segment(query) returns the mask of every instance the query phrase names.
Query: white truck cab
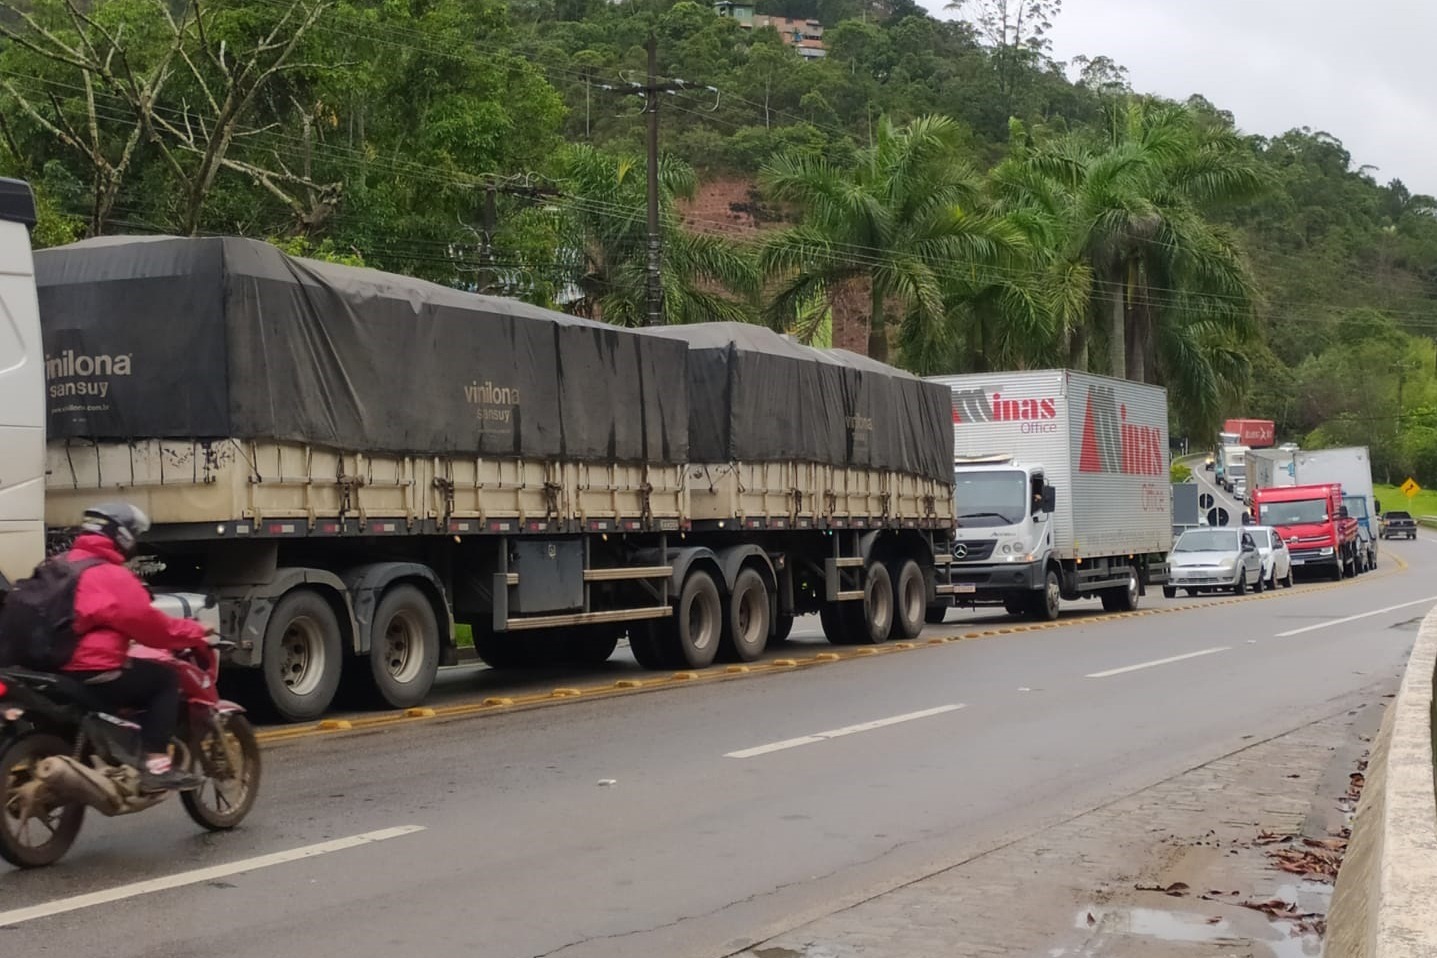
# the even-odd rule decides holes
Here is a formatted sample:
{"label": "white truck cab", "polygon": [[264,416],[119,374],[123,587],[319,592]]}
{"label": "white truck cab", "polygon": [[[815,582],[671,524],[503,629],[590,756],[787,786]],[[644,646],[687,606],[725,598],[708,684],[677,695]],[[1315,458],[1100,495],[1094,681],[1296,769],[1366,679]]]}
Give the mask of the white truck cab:
{"label": "white truck cab", "polygon": [[33,194],[25,182],[0,178],[0,591],[10,583],[29,574],[44,555],[45,415],[44,361],[30,235],[37,216]]}
{"label": "white truck cab", "polygon": [[1055,507],[1055,490],[1046,484],[1042,464],[1023,464],[1011,456],[988,456],[956,459],[954,480],[958,527],[963,531],[957,548],[963,552],[957,559],[978,562],[987,559],[1013,572],[1036,577],[1029,588],[1040,589],[1043,564],[1052,549],[1052,526],[1050,519]]}

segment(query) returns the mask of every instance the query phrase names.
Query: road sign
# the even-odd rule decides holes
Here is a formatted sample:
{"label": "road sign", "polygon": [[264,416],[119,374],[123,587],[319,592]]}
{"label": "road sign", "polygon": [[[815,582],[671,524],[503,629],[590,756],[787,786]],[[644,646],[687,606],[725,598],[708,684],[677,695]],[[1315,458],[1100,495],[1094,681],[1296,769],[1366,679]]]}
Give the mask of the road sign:
{"label": "road sign", "polygon": [[1410,499],[1421,491],[1421,487],[1410,477],[1399,487],[1401,492]]}
{"label": "road sign", "polygon": [[1202,493],[1199,497],[1199,506],[1203,509],[1211,509],[1215,504],[1215,497],[1210,493]]}
{"label": "road sign", "polygon": [[1227,509],[1217,508],[1209,509],[1208,516],[1209,526],[1224,526],[1228,525],[1230,517]]}

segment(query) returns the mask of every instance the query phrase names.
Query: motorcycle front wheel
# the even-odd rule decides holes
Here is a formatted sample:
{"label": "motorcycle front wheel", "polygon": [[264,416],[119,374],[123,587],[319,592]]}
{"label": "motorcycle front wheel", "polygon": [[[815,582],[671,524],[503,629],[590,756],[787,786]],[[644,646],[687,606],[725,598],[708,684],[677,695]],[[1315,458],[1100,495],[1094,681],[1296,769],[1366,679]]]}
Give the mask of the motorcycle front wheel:
{"label": "motorcycle front wheel", "polygon": [[261,774],[259,745],[248,719],[240,714],[233,714],[203,730],[195,744],[194,771],[205,779],[198,789],[181,793],[181,801],[187,813],[199,825],[211,831],[224,831],[236,827],[248,814],[257,798]]}
{"label": "motorcycle front wheel", "polygon": [[69,746],[57,736],[37,733],[26,735],[12,741],[0,751],[0,787],[0,858],[19,868],[43,867],[58,861],[72,846],[81,828],[86,807],[83,803],[49,804],[34,775],[35,768],[46,757],[69,754]]}

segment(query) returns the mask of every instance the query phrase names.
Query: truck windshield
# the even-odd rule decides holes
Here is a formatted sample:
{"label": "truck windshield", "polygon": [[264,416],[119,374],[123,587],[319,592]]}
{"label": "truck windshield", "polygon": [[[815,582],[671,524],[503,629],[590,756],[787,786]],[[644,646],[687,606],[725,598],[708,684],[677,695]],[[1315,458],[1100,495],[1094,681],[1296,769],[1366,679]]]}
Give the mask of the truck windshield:
{"label": "truck windshield", "polygon": [[1361,496],[1354,497],[1344,497],[1343,501],[1349,512],[1349,516],[1360,520],[1364,520],[1368,518],[1365,498]]}
{"label": "truck windshield", "polygon": [[1174,552],[1227,552],[1238,551],[1239,540],[1237,531],[1215,530],[1192,530],[1182,534],[1173,548]]}
{"label": "truck windshield", "polygon": [[972,472],[957,470],[955,474],[955,503],[958,522],[965,527],[987,527],[1016,524],[1022,522],[1028,511],[1028,484],[1026,474],[1020,471]]}
{"label": "truck windshield", "polygon": [[1328,503],[1324,500],[1300,500],[1284,502],[1261,502],[1259,520],[1261,525],[1278,526],[1305,523],[1319,523],[1328,521]]}

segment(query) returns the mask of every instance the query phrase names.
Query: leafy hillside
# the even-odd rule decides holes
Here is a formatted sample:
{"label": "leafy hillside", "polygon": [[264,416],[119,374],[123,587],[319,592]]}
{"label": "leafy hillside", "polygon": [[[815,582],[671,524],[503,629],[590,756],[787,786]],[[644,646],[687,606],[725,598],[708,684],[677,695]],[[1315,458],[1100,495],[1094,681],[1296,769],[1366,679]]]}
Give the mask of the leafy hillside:
{"label": "leafy hillside", "polygon": [[[645,233],[642,99],[646,39],[656,36],[661,78],[682,88],[661,96],[665,299],[669,322],[743,318],[814,338],[860,314],[873,353],[924,372],[1071,364],[1166,384],[1174,399],[1175,427],[1201,443],[1226,414],[1275,417],[1283,439],[1371,444],[1380,475],[1437,483],[1437,202],[1377,180],[1328,133],[1299,129],[1269,140],[1234,130],[1230,117],[1200,97],[1175,105],[1134,94],[1121,67],[1100,56],[1056,65],[1044,38],[1059,0],[963,0],[955,20],[937,21],[908,0],[761,0],[757,13],[820,20],[825,57],[807,60],[774,29],[750,29],[691,0],[410,0],[200,0],[186,7],[149,0],[0,0],[0,170],[36,181],[44,203],[43,243],[108,232],[241,233],[269,238],[298,253],[355,261],[628,323],[644,319]],[[683,201],[716,177],[753,184],[738,213],[761,232],[736,232],[733,216],[680,215]]]}

